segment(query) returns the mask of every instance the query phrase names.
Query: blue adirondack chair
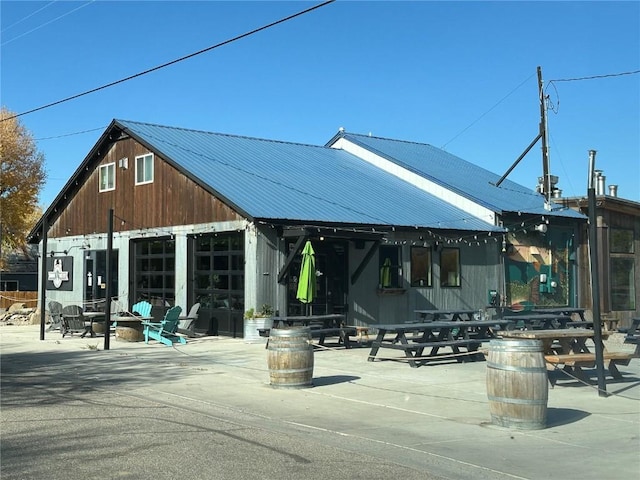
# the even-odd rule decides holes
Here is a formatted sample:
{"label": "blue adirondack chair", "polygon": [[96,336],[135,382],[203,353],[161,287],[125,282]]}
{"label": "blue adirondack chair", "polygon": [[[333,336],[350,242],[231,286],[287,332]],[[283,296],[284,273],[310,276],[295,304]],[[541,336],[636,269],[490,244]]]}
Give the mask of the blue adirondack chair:
{"label": "blue adirondack chair", "polygon": [[132,306],[132,313],[138,313],[140,316],[145,317],[149,317],[151,316],[151,312],[152,306],[149,302],[145,301],[140,301]]}
{"label": "blue adirondack chair", "polygon": [[179,323],[179,318],[182,308],[178,306],[174,306],[167,311],[162,321],[158,323],[142,321],[144,331],[145,343],[149,343],[149,339],[153,339],[171,347],[174,343],[186,344],[186,338],[176,334]]}

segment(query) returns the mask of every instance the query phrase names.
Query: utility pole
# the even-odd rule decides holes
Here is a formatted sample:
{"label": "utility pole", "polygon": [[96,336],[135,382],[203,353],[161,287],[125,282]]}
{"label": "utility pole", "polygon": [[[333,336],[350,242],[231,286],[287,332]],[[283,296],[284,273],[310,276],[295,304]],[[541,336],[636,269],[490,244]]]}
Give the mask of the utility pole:
{"label": "utility pole", "polygon": [[542,149],[543,171],[541,191],[545,198],[545,204],[550,206],[550,201],[552,190],[550,171],[547,131],[547,110],[544,92],[544,85],[541,67],[538,65],[537,69],[540,109],[540,117],[539,136],[542,140]]}
{"label": "utility pole", "polygon": [[540,104],[540,116],[539,133],[525,150],[515,161],[507,171],[494,185],[498,187],[538,141],[542,138],[543,172],[541,186],[541,192],[545,198],[545,208],[551,209],[551,205],[550,200],[553,187],[551,180],[549,161],[548,143],[547,136],[547,110],[544,92],[544,86],[541,67],[537,66],[539,102]]}

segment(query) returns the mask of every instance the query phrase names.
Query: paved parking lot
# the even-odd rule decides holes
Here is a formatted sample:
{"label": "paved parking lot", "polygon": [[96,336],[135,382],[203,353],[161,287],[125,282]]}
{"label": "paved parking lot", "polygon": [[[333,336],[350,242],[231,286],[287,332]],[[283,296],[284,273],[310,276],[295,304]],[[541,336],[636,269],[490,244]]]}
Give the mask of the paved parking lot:
{"label": "paved parking lot", "polygon": [[497,427],[491,423],[486,392],[486,362],[443,362],[414,369],[400,361],[367,361],[368,348],[315,349],[313,387],[301,389],[275,389],[270,386],[265,344],[249,344],[240,339],[203,337],[174,348],[111,340],[111,350],[103,351],[103,338],[64,337],[52,331],[40,342],[38,326],[4,326],[0,328],[1,369],[2,479],[172,478],[208,479],[273,478],[388,478],[396,475],[411,479],[448,478],[535,479],[562,478],[635,479],[640,471],[640,359],[620,368],[624,380],[607,379],[608,397],[600,397],[594,387],[558,374],[557,385],[549,391],[547,428],[526,431]]}

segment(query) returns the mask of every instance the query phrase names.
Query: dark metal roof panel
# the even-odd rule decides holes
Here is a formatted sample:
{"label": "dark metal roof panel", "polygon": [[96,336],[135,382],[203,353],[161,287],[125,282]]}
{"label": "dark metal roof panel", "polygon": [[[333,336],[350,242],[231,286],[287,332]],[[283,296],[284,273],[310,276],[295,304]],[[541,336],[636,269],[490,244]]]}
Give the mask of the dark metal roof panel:
{"label": "dark metal roof panel", "polygon": [[498,187],[494,186],[500,176],[452,154],[427,144],[417,143],[343,132],[333,139],[342,137],[351,142],[361,146],[401,166],[497,213],[514,212],[578,218],[585,218],[582,214],[557,204],[552,204],[552,211],[546,211],[543,196],[537,192],[507,179]]}
{"label": "dark metal roof panel", "polygon": [[346,152],[331,148],[184,129],[128,121],[116,120],[126,131],[145,142],[170,162],[221,198],[227,199],[237,208],[254,218],[311,222],[407,226],[448,229],[487,231],[500,229],[487,222],[473,217],[467,213],[393,176]]}

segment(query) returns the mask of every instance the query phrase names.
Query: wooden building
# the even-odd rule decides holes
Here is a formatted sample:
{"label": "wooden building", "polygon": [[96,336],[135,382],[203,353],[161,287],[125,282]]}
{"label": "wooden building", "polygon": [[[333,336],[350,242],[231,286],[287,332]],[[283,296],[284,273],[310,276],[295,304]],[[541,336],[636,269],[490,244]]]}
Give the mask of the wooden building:
{"label": "wooden building", "polygon": [[[600,305],[603,317],[612,320],[619,325],[628,326],[632,318],[640,316],[640,203],[618,197],[616,185],[611,185],[607,194],[604,183],[604,176],[597,172],[596,194],[597,255],[598,261]],[[580,233],[582,247],[578,253],[584,271],[581,276],[589,281],[581,282],[579,295],[585,299],[585,306],[591,309],[591,286],[589,270],[589,252],[587,248],[589,234],[586,224]],[[588,215],[588,198],[573,197],[561,199],[565,205]]]}
{"label": "wooden building", "polygon": [[[428,145],[339,132],[326,146],[315,146],[114,120],[68,181],[32,232],[29,241],[41,244],[47,272],[46,301],[89,304],[105,297],[108,267],[111,290],[124,310],[143,298],[154,303],[156,316],[173,304],[186,310],[197,301],[201,306],[197,329],[215,335],[242,336],[244,311],[267,304],[279,313],[300,314],[303,306],[295,297],[301,248],[310,239],[317,255],[318,293],[311,307],[314,313],[345,312],[351,325],[412,321],[414,309],[435,308],[483,309],[492,302],[504,305],[518,301],[510,286],[509,252],[521,245],[557,234],[563,239],[562,258],[567,260],[575,253],[574,234],[586,220],[583,215],[560,205],[545,205],[542,195],[509,181],[496,188],[497,175]],[[576,269],[551,259],[547,278],[562,288],[534,286],[544,305],[554,301],[575,306]],[[525,263],[534,267],[525,274],[540,280],[541,266],[549,264],[549,243],[542,243],[533,262],[528,256]],[[106,264],[110,217],[112,221],[112,264]],[[531,290],[529,278],[517,278]]]}

